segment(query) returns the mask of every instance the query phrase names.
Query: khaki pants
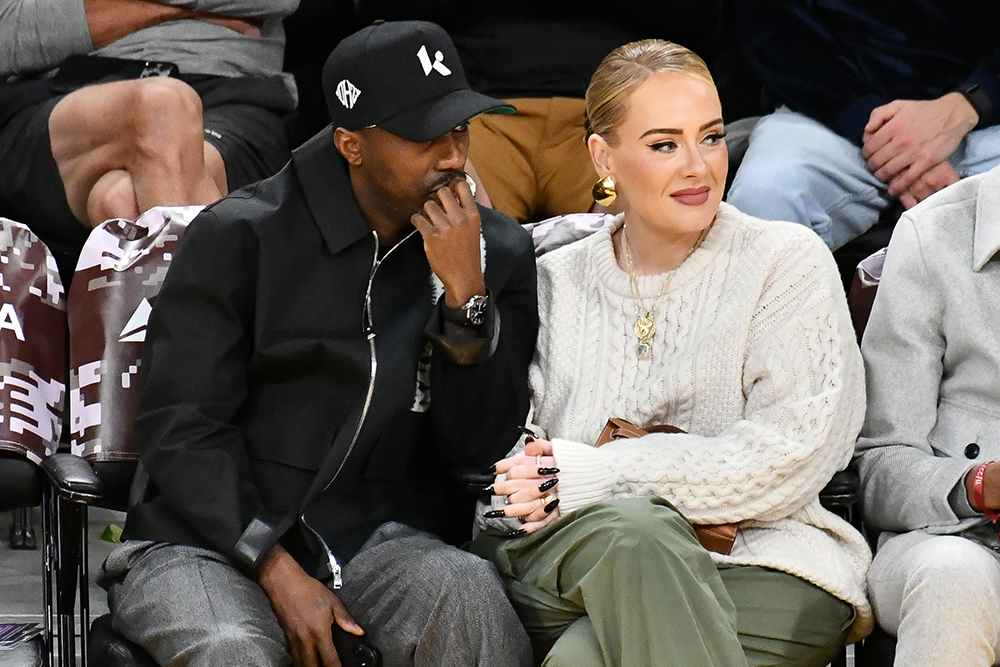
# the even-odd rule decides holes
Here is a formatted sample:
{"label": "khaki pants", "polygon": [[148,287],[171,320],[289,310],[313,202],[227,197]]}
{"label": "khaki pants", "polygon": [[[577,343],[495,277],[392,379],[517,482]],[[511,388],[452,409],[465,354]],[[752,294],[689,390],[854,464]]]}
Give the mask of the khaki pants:
{"label": "khaki pants", "polygon": [[493,561],[506,581],[509,595],[531,638],[537,662],[549,667],[631,667],[785,665],[821,667],[829,662],[842,647],[855,613],[852,607],[815,586],[791,575],[759,567],[717,567],[697,540],[687,520],[661,498],[636,498],[599,503],[579,510],[527,537],[508,539],[485,533],[472,542],[472,551]]}
{"label": "khaki pants", "polygon": [[553,98],[522,98],[507,100],[518,109],[515,115],[483,114],[470,121],[470,158],[481,178],[495,208],[522,223],[570,213],[588,212],[593,203],[591,191],[597,179],[585,141],[584,118],[584,100],[557,97]]}

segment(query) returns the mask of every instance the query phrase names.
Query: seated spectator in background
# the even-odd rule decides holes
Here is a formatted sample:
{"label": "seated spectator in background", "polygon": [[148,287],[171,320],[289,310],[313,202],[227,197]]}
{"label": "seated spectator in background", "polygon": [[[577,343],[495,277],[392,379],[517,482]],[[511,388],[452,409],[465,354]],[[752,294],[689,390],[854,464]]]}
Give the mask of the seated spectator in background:
{"label": "seated spectator in background", "polygon": [[947,185],[1000,164],[1000,31],[1000,4],[993,2],[956,2],[952,0],[897,0],[873,3],[866,0],[830,0],[818,3],[804,0],[765,0],[737,3],[739,26],[747,57],[762,78],[770,98],[779,108],[759,121],[726,201],[747,213],[767,219],[789,220],[812,227],[833,250],[868,230],[897,199],[908,208]]}
{"label": "seated spectator in background", "polygon": [[0,0],[0,189],[0,213],[23,221],[60,257],[70,256],[69,272],[90,229],[111,217],[131,218],[156,205],[209,204],[234,189],[275,173],[290,156],[285,124],[296,103],[292,77],[281,73],[284,39],[281,19],[295,9],[298,0],[200,0],[182,5],[141,0],[91,0],[49,3],[26,0]]}
{"label": "seated spectator in background", "polygon": [[[819,237],[797,225],[754,219],[721,202],[728,166],[721,106],[708,68],[692,51],[668,42],[648,40],[619,47],[601,63],[587,91],[588,143],[595,168],[622,203],[624,214],[587,238],[552,251],[539,259],[540,334],[529,376],[539,437],[495,465],[494,502],[471,549],[495,562],[534,645],[536,661],[550,666],[611,665],[826,665],[849,639],[864,636],[873,624],[863,585],[871,553],[858,531],[820,506],[818,494],[835,472],[848,464],[864,411],[862,364],[836,267]],[[623,418],[642,428],[668,423],[683,430],[595,445],[609,417]],[[728,555],[704,549],[690,524],[740,523]]]}
{"label": "seated spectator in background", "polygon": [[589,80],[604,56],[619,45],[649,36],[665,37],[693,48],[706,46],[719,23],[721,0],[634,0],[617,4],[610,12],[607,3],[596,0],[502,0],[479,4],[471,12],[466,3],[449,0],[362,0],[361,11],[374,19],[398,16],[436,20],[451,33],[474,91],[503,98],[517,109],[517,114],[479,116],[470,123],[471,141],[470,157],[495,208],[523,223],[564,214],[588,211],[594,204],[590,190],[597,178],[586,147],[584,96]]}
{"label": "seated spectator in background", "polygon": [[114,627],[164,665],[338,665],[330,624],[367,638],[382,652],[385,666],[523,666],[531,659],[528,641],[492,565],[441,540],[458,529],[467,540],[470,501],[455,489],[454,473],[482,470],[516,443],[528,408],[527,372],[537,329],[534,258],[529,236],[506,216],[476,205],[462,171],[469,147],[467,120],[478,113],[504,108],[502,101],[469,91],[454,47],[441,27],[424,22],[378,23],[347,38],[331,53],[324,72],[324,90],[334,123],[302,146],[278,174],[210,206],[190,224],[151,313],[143,355],[143,387],[135,424],[141,464],[124,533],[126,541],[103,565]]}
{"label": "seated spectator in background", "polygon": [[887,250],[880,283],[862,343],[867,376],[868,411],[858,444],[865,522],[870,528],[883,531],[868,579],[869,591],[877,620],[885,630],[898,636],[895,667],[934,665],[962,667],[995,665],[1000,654],[1000,545],[996,532],[1000,503],[1000,339],[1000,168],[955,184],[902,216]]}

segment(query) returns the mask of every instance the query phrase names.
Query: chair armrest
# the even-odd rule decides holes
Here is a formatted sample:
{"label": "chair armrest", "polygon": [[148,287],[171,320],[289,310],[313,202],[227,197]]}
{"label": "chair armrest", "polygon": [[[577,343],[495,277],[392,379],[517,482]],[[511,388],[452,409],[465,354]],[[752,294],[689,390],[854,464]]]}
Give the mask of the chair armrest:
{"label": "chair armrest", "polygon": [[69,501],[90,504],[100,499],[104,493],[104,485],[89,463],[82,457],[67,453],[55,453],[45,458],[42,462],[41,467],[45,473],[48,481],[57,494]]}
{"label": "chair armrest", "polygon": [[849,509],[860,500],[860,476],[853,462],[844,470],[836,472],[830,481],[819,494],[821,504],[828,509]]}

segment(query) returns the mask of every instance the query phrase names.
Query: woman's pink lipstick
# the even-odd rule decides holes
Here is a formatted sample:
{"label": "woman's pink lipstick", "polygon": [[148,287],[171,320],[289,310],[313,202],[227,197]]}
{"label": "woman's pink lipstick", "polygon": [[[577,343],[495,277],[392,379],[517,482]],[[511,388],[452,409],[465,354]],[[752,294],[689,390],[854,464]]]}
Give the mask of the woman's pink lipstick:
{"label": "woman's pink lipstick", "polygon": [[701,186],[703,187],[685,189],[674,192],[670,196],[677,201],[685,205],[694,206],[704,204],[708,199],[711,188],[707,186]]}

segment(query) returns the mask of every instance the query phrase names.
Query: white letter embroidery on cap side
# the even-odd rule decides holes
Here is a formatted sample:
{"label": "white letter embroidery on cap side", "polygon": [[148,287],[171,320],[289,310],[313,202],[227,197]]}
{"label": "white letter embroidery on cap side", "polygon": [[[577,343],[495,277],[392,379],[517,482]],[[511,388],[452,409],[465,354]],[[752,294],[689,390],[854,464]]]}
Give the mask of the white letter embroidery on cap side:
{"label": "white letter embroidery on cap side", "polygon": [[345,79],[338,84],[336,91],[336,95],[339,101],[348,109],[352,109],[357,99],[362,92],[357,88],[349,80]]}

